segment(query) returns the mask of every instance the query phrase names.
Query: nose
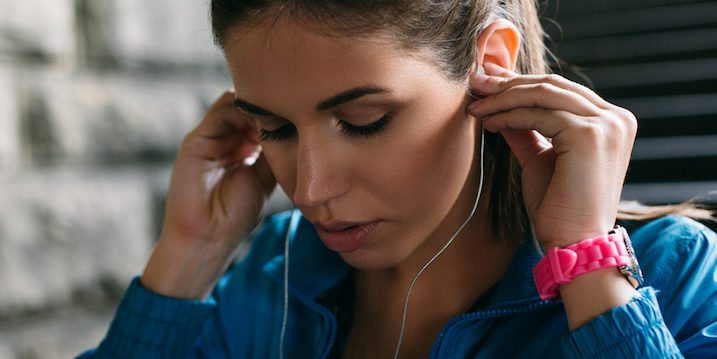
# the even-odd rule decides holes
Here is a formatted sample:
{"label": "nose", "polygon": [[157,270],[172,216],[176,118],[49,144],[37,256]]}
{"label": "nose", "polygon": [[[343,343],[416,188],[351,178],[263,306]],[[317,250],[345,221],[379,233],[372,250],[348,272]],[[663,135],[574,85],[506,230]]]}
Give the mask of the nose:
{"label": "nose", "polygon": [[331,200],[340,196],[348,190],[349,184],[342,180],[341,165],[337,152],[326,139],[322,140],[316,136],[309,138],[300,136],[297,149],[296,174],[296,184],[294,189],[293,198],[296,205],[301,208],[309,208],[322,206]]}

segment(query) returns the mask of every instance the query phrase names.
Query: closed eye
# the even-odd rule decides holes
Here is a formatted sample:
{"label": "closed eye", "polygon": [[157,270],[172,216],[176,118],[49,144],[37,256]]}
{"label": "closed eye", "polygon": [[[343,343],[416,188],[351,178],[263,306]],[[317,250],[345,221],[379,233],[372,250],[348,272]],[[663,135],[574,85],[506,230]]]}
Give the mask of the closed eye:
{"label": "closed eye", "polygon": [[[371,124],[364,126],[356,126],[351,124],[344,120],[339,120],[343,133],[350,137],[359,138],[369,138],[382,132],[390,122],[392,118],[392,113],[387,113]],[[296,131],[294,124],[287,124],[275,130],[270,130],[260,129],[260,133],[259,136],[261,141],[278,141],[287,139],[295,135]]]}
{"label": "closed eye", "polygon": [[348,135],[352,137],[363,137],[367,138],[372,136],[378,134],[383,131],[392,119],[392,115],[389,112],[376,121],[368,125],[364,126],[358,126],[352,125],[345,121],[341,120],[342,127],[342,131]]}

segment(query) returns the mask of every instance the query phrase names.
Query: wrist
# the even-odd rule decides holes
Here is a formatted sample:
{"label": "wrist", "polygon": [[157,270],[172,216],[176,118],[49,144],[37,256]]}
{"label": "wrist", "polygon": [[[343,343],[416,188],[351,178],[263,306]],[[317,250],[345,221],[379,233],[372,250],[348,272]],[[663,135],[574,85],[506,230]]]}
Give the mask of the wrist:
{"label": "wrist", "polygon": [[565,248],[578,242],[581,240],[589,238],[593,238],[604,235],[610,231],[612,227],[601,230],[603,229],[574,231],[555,231],[550,237],[550,238],[540,242],[546,254],[551,249],[556,247],[559,248]]}
{"label": "wrist", "polygon": [[570,283],[563,285],[559,288],[560,296],[564,306],[568,322],[569,330],[573,330],[589,322],[612,309],[627,304],[637,292],[616,268],[604,268],[577,277]]}
{"label": "wrist", "polygon": [[156,293],[171,297],[187,299],[205,299],[209,294],[231,261],[232,251],[207,244],[192,244],[184,242],[160,239],[156,245],[140,279],[142,286]]}
{"label": "wrist", "polygon": [[617,226],[606,234],[585,239],[565,247],[551,247],[533,269],[536,286],[542,299],[546,300],[558,296],[560,287],[570,283],[575,279],[594,271],[606,268],[616,268],[618,273],[634,288],[638,287],[642,282],[642,276],[629,235],[623,227]]}
{"label": "wrist", "polygon": [[642,284],[642,276],[629,235],[625,229],[619,225],[608,232],[585,232],[577,241],[573,239],[566,246],[554,245],[546,249],[546,255],[534,268],[536,287],[543,300],[560,296],[564,304],[570,330],[581,326],[613,308],[627,304],[636,293],[636,288]]}
{"label": "wrist", "polygon": [[536,230],[535,235],[545,252],[554,247],[564,248],[585,239],[604,235],[614,228],[616,221],[616,216],[611,216],[592,215],[587,219],[583,220],[579,218],[557,222],[551,225],[536,227],[532,221],[531,226]]}

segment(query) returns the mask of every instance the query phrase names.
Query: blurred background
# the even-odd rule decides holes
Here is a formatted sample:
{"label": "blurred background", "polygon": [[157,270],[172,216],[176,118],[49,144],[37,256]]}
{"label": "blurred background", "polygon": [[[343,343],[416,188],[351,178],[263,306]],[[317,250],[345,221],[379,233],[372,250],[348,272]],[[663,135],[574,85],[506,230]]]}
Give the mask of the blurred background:
{"label": "blurred background", "polygon": [[[212,46],[206,1],[133,0],[0,0],[0,257],[0,358],[68,358],[100,343],[117,304],[130,279],[141,272],[161,227],[164,196],[175,152],[181,139],[201,118],[206,107],[231,84],[220,53]],[[592,87],[609,100],[633,111],[641,122],[623,197],[651,204],[670,203],[696,197],[707,203],[717,204],[717,13],[717,2],[680,0],[606,1],[573,0],[549,3],[543,7],[544,25],[551,37],[551,48],[566,63],[556,63],[555,71]],[[266,211],[273,212],[285,208],[286,200],[277,192]]]}

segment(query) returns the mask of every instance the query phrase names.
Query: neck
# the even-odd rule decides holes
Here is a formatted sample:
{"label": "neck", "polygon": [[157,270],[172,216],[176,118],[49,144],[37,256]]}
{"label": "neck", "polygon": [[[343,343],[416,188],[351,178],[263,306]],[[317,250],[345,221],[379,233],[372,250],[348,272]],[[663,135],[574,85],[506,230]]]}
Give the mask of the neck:
{"label": "neck", "polygon": [[[421,275],[412,289],[411,302],[419,303],[423,297],[428,298],[427,304],[433,305],[449,303],[437,303],[436,300],[445,300],[451,302],[452,306],[469,307],[477,297],[497,282],[505,271],[514,253],[515,248],[495,241],[491,235],[487,221],[487,206],[480,203],[474,216],[452,243]],[[394,267],[380,270],[358,271],[356,275],[357,293],[375,292],[383,293],[382,297],[396,298],[401,305],[412,281],[421,269],[449,240],[465,219],[466,213],[444,222],[414,253],[400,264]]]}
{"label": "neck", "polygon": [[[471,308],[478,297],[489,289],[503,276],[517,248],[493,240],[487,220],[489,198],[485,195],[485,200],[481,200],[475,214],[452,243],[421,275],[412,289],[408,310],[408,318],[403,341],[402,352],[410,357],[426,355],[436,337],[447,321]],[[459,208],[469,208],[459,213],[451,213],[427,241],[399,265],[388,269],[355,272],[356,303],[354,308],[355,320],[348,346],[354,349],[370,342],[378,352],[391,353],[395,348],[400,328],[406,294],[411,283],[418,272],[446,243],[465,220],[473,204],[472,201],[467,205],[463,202]]]}
{"label": "neck", "polygon": [[[488,218],[490,198],[485,189],[475,214],[447,249],[422,273],[412,290],[410,301],[411,308],[420,307],[422,303],[433,308],[446,308],[453,312],[468,309],[477,298],[501,278],[514,254],[517,247],[495,241],[491,234]],[[448,241],[463,223],[473,207],[478,184],[476,180],[472,186],[466,186],[446,218],[422,245],[400,264],[391,268],[356,272],[356,288],[359,298],[370,300],[375,292],[376,304],[386,305],[385,301],[389,298],[393,302],[389,307],[402,309],[407,291],[415,276],[428,261],[445,246]],[[490,188],[490,184],[487,180],[484,188]]]}

